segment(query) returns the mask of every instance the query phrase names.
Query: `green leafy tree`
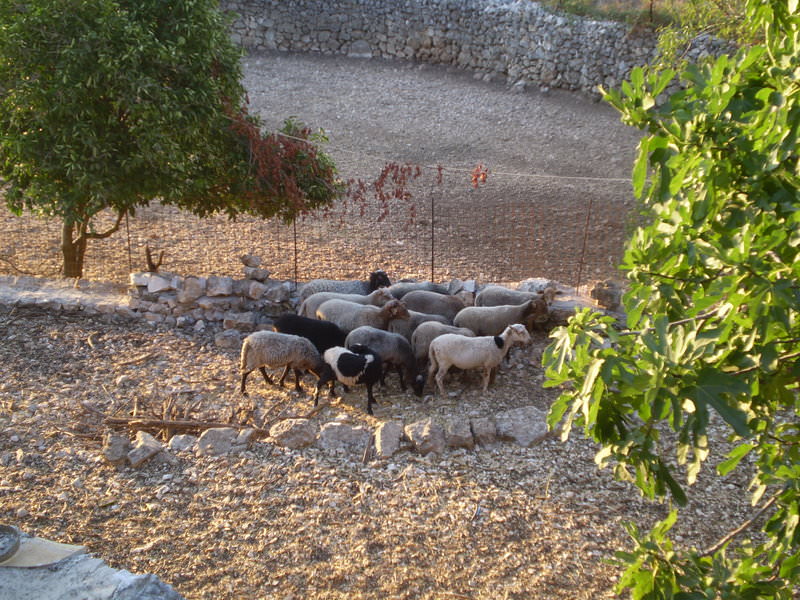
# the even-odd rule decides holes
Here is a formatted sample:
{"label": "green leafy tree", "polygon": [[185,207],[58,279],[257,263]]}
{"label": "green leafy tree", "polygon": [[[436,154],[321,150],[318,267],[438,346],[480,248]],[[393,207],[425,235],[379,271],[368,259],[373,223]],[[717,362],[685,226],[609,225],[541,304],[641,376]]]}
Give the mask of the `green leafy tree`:
{"label": "green leafy tree", "polygon": [[[62,243],[64,276],[81,276],[87,240],[113,235],[124,217],[156,198],[203,216],[220,211],[232,216],[245,212],[266,217],[279,216],[291,222],[298,214],[329,203],[339,192],[333,164],[316,146],[321,139],[297,122],[287,120],[283,135],[261,133],[257,119],[247,113],[241,78],[240,51],[230,42],[228,22],[215,0],[0,0],[0,173],[7,205],[19,215],[23,210],[63,220]],[[106,210],[114,211],[116,223],[107,231],[96,230],[97,215]]]}
{"label": "green leafy tree", "polygon": [[[628,590],[633,598],[797,598],[800,580],[800,419],[800,150],[800,21],[796,0],[748,1],[747,22],[760,32],[764,42],[698,66],[688,66],[680,76],[686,88],[658,106],[655,100],[675,74],[671,72],[635,70],[620,92],[607,92],[606,99],[621,112],[623,121],[644,131],[633,171],[634,192],[643,199],[642,225],[631,236],[623,259],[630,290],[624,295],[627,323],[584,310],[554,332],[544,360],[549,385],[563,388],[549,415],[550,425],[561,424],[565,438],[576,425],[599,444],[598,465],[612,467],[616,477],[633,482],[647,497],[668,500],[677,506],[648,533],[630,526],[634,548],[615,557],[623,569],[618,591]],[[742,468],[752,479],[753,517],[707,548],[683,548],[668,537],[692,484],[712,451],[720,451],[719,477]],[[729,440],[709,441],[709,422],[727,425]]]}

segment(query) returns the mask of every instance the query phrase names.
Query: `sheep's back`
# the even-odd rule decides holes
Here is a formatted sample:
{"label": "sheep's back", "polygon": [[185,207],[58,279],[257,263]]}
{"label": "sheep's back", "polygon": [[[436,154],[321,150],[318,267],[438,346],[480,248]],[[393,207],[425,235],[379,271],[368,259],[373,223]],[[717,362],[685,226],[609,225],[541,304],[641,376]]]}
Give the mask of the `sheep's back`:
{"label": "sheep's back", "polygon": [[486,307],[505,305],[518,305],[523,304],[529,300],[538,296],[536,293],[513,290],[500,286],[487,286],[476,295],[475,300],[475,306]]}
{"label": "sheep's back", "polygon": [[333,292],[343,294],[356,294],[365,295],[369,293],[369,282],[354,280],[348,280],[344,281],[328,279],[315,279],[308,282],[301,287],[299,291],[299,297],[303,301],[313,294],[323,292]]}
{"label": "sheep's back", "polygon": [[444,334],[450,333],[454,333],[473,338],[475,334],[470,329],[448,325],[435,321],[427,321],[420,324],[414,331],[411,337],[411,344],[415,358],[418,360],[423,360],[427,358],[430,344],[434,339]]}

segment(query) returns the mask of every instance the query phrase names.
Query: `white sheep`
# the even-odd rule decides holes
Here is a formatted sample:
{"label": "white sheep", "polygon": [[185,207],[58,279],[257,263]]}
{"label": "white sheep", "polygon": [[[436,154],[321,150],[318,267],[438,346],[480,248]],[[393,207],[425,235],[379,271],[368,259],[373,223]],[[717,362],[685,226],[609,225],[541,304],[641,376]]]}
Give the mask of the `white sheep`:
{"label": "white sheep", "polygon": [[317,309],[326,301],[332,299],[340,299],[364,305],[382,306],[393,299],[387,288],[383,287],[375,290],[366,295],[360,294],[346,294],[334,292],[318,292],[309,296],[303,301],[298,309],[297,314],[303,316],[311,318],[315,318]]}
{"label": "white sheep", "polygon": [[470,337],[476,336],[470,329],[456,327],[451,325],[447,325],[436,321],[428,321],[420,324],[414,331],[411,338],[411,344],[416,361],[420,364],[427,360],[429,347],[432,340],[441,335],[448,333],[453,333]]}
{"label": "white sheep", "polygon": [[430,343],[428,381],[435,378],[439,393],[444,397],[445,391],[443,381],[450,367],[454,366],[461,369],[483,369],[483,392],[487,391],[490,380],[494,380],[494,372],[508,352],[511,346],[518,343],[527,345],[532,340],[524,325],[517,323],[508,326],[499,336],[468,337],[456,334],[445,334],[436,338]]}
{"label": "white sheep", "polygon": [[245,338],[241,349],[240,362],[241,380],[240,389],[241,395],[247,395],[245,386],[248,375],[258,367],[266,382],[273,385],[273,381],[265,370],[286,367],[279,381],[279,385],[283,386],[286,377],[290,369],[294,369],[295,379],[295,390],[300,391],[299,379],[302,371],[310,371],[316,375],[319,380],[325,368],[325,364],[322,357],[310,340],[300,336],[270,331],[260,331],[251,334]]}
{"label": "white sheep", "polygon": [[537,296],[520,305],[480,306],[466,307],[457,314],[453,320],[453,325],[470,329],[478,336],[485,336],[498,335],[509,325],[515,323],[524,323],[530,328],[536,323],[542,323],[547,321],[549,317],[549,305],[545,297]]}
{"label": "white sheep", "polygon": [[380,329],[387,330],[390,323],[396,320],[404,320],[409,318],[409,314],[404,304],[398,300],[392,300],[381,307],[359,304],[337,299],[332,299],[325,302],[317,309],[316,318],[323,320],[333,322],[347,333],[361,326],[367,325]]}

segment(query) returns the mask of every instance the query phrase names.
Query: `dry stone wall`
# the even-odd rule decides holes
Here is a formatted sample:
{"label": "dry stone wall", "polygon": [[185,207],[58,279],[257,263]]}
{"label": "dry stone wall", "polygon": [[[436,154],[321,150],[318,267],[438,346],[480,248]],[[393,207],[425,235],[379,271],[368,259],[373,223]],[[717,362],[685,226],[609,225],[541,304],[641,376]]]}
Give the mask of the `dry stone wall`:
{"label": "dry stone wall", "polygon": [[[306,52],[343,55],[362,58],[390,58],[449,65],[474,72],[476,77],[488,81],[501,81],[520,89],[530,86],[561,88],[596,95],[599,83],[608,88],[618,87],[634,66],[646,64],[656,55],[656,40],[652,34],[631,31],[628,25],[554,14],[531,0],[338,0],[332,3],[313,0],[223,0],[221,6],[236,15],[233,25],[233,40],[250,50]],[[714,49],[714,41],[702,38],[694,50],[694,58]]]}

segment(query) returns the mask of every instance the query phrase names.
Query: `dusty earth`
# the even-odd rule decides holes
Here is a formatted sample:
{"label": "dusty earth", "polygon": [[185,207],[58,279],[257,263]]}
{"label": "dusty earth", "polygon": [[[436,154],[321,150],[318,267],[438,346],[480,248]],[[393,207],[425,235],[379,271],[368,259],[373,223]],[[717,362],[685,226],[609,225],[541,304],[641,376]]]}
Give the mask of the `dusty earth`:
{"label": "dusty earth", "polygon": [[[89,244],[84,276],[127,283],[129,270],[144,270],[145,245],[165,253],[163,269],[182,274],[241,274],[240,254],[248,252],[259,254],[275,277],[305,280],[317,277],[363,278],[369,271],[380,266],[393,278],[411,276],[447,280],[453,277],[515,282],[532,276],[550,277],[569,285],[610,277],[617,278],[626,222],[632,205],[629,178],[638,132],[621,124],[618,114],[607,105],[562,91],[530,89],[518,94],[499,83],[477,81],[469,74],[445,68],[391,61],[280,54],[248,56],[244,65],[251,110],[261,115],[267,130],[276,130],[290,115],[327,134],[327,148],[344,180],[359,179],[370,185],[387,163],[422,166],[421,176],[408,184],[411,202],[392,201],[384,212],[375,201],[363,206],[342,200],[328,216],[307,219],[297,224],[298,265],[294,265],[293,229],[244,216],[231,223],[225,216],[203,220],[157,205],[137,211],[112,238]],[[59,272],[58,220],[16,219],[0,207],[0,272],[41,275]],[[488,181],[477,190],[471,187],[471,170],[480,163],[490,171]],[[435,266],[430,257],[432,229],[435,233]],[[444,167],[442,184],[436,183],[439,165]],[[430,218],[431,203],[436,203],[434,224]],[[114,222],[110,213],[99,231]]]}
{"label": "dusty earth", "polygon": [[[641,499],[635,489],[596,469],[593,445],[576,434],[565,442],[550,438],[528,449],[508,442],[423,457],[406,448],[388,461],[363,461],[361,452],[333,455],[318,449],[286,450],[260,438],[243,454],[217,458],[180,454],[175,464],[150,462],[138,469],[113,467],[102,458],[102,437],[112,429],[84,405],[108,415],[140,414],[264,425],[274,418],[310,413],[310,396],[272,388],[253,376],[250,400],[237,396],[237,353],[217,348],[208,334],[3,306],[0,313],[0,521],[57,541],[83,544],[114,567],[156,574],[188,598],[350,599],[593,599],[614,597],[615,568],[603,561],[628,544],[623,523],[629,520],[645,528],[668,509]],[[489,162],[500,138],[509,171],[533,163],[543,172],[625,175],[633,141],[607,110],[588,100],[564,94],[516,93],[441,69],[286,55],[254,58],[248,62],[247,79],[254,105],[268,115],[300,114],[308,122],[325,125],[337,148],[357,148],[376,156],[470,164],[475,157]],[[447,398],[427,397],[421,402],[399,391],[395,380],[377,394],[381,403],[373,418],[365,415],[362,389],[335,399],[312,418],[319,425],[336,420],[373,427],[392,418],[407,424],[426,417],[491,416],[504,409],[532,405],[547,410],[554,392],[543,390],[539,357],[547,339],[540,333],[532,347],[518,351],[486,395],[477,391],[476,378],[452,378]],[[675,539],[700,548],[712,543],[749,511],[745,480],[714,478],[709,464],[694,487]],[[521,127],[533,117],[522,112],[527,103],[540,106],[542,129],[532,134]],[[420,98],[428,129],[421,133],[406,122]],[[19,236],[10,241],[23,256],[30,240]],[[114,278],[99,262],[93,272],[96,279]],[[462,113],[438,112],[464,98]],[[550,146],[539,145],[548,130]],[[398,119],[386,122],[387,111]]]}

